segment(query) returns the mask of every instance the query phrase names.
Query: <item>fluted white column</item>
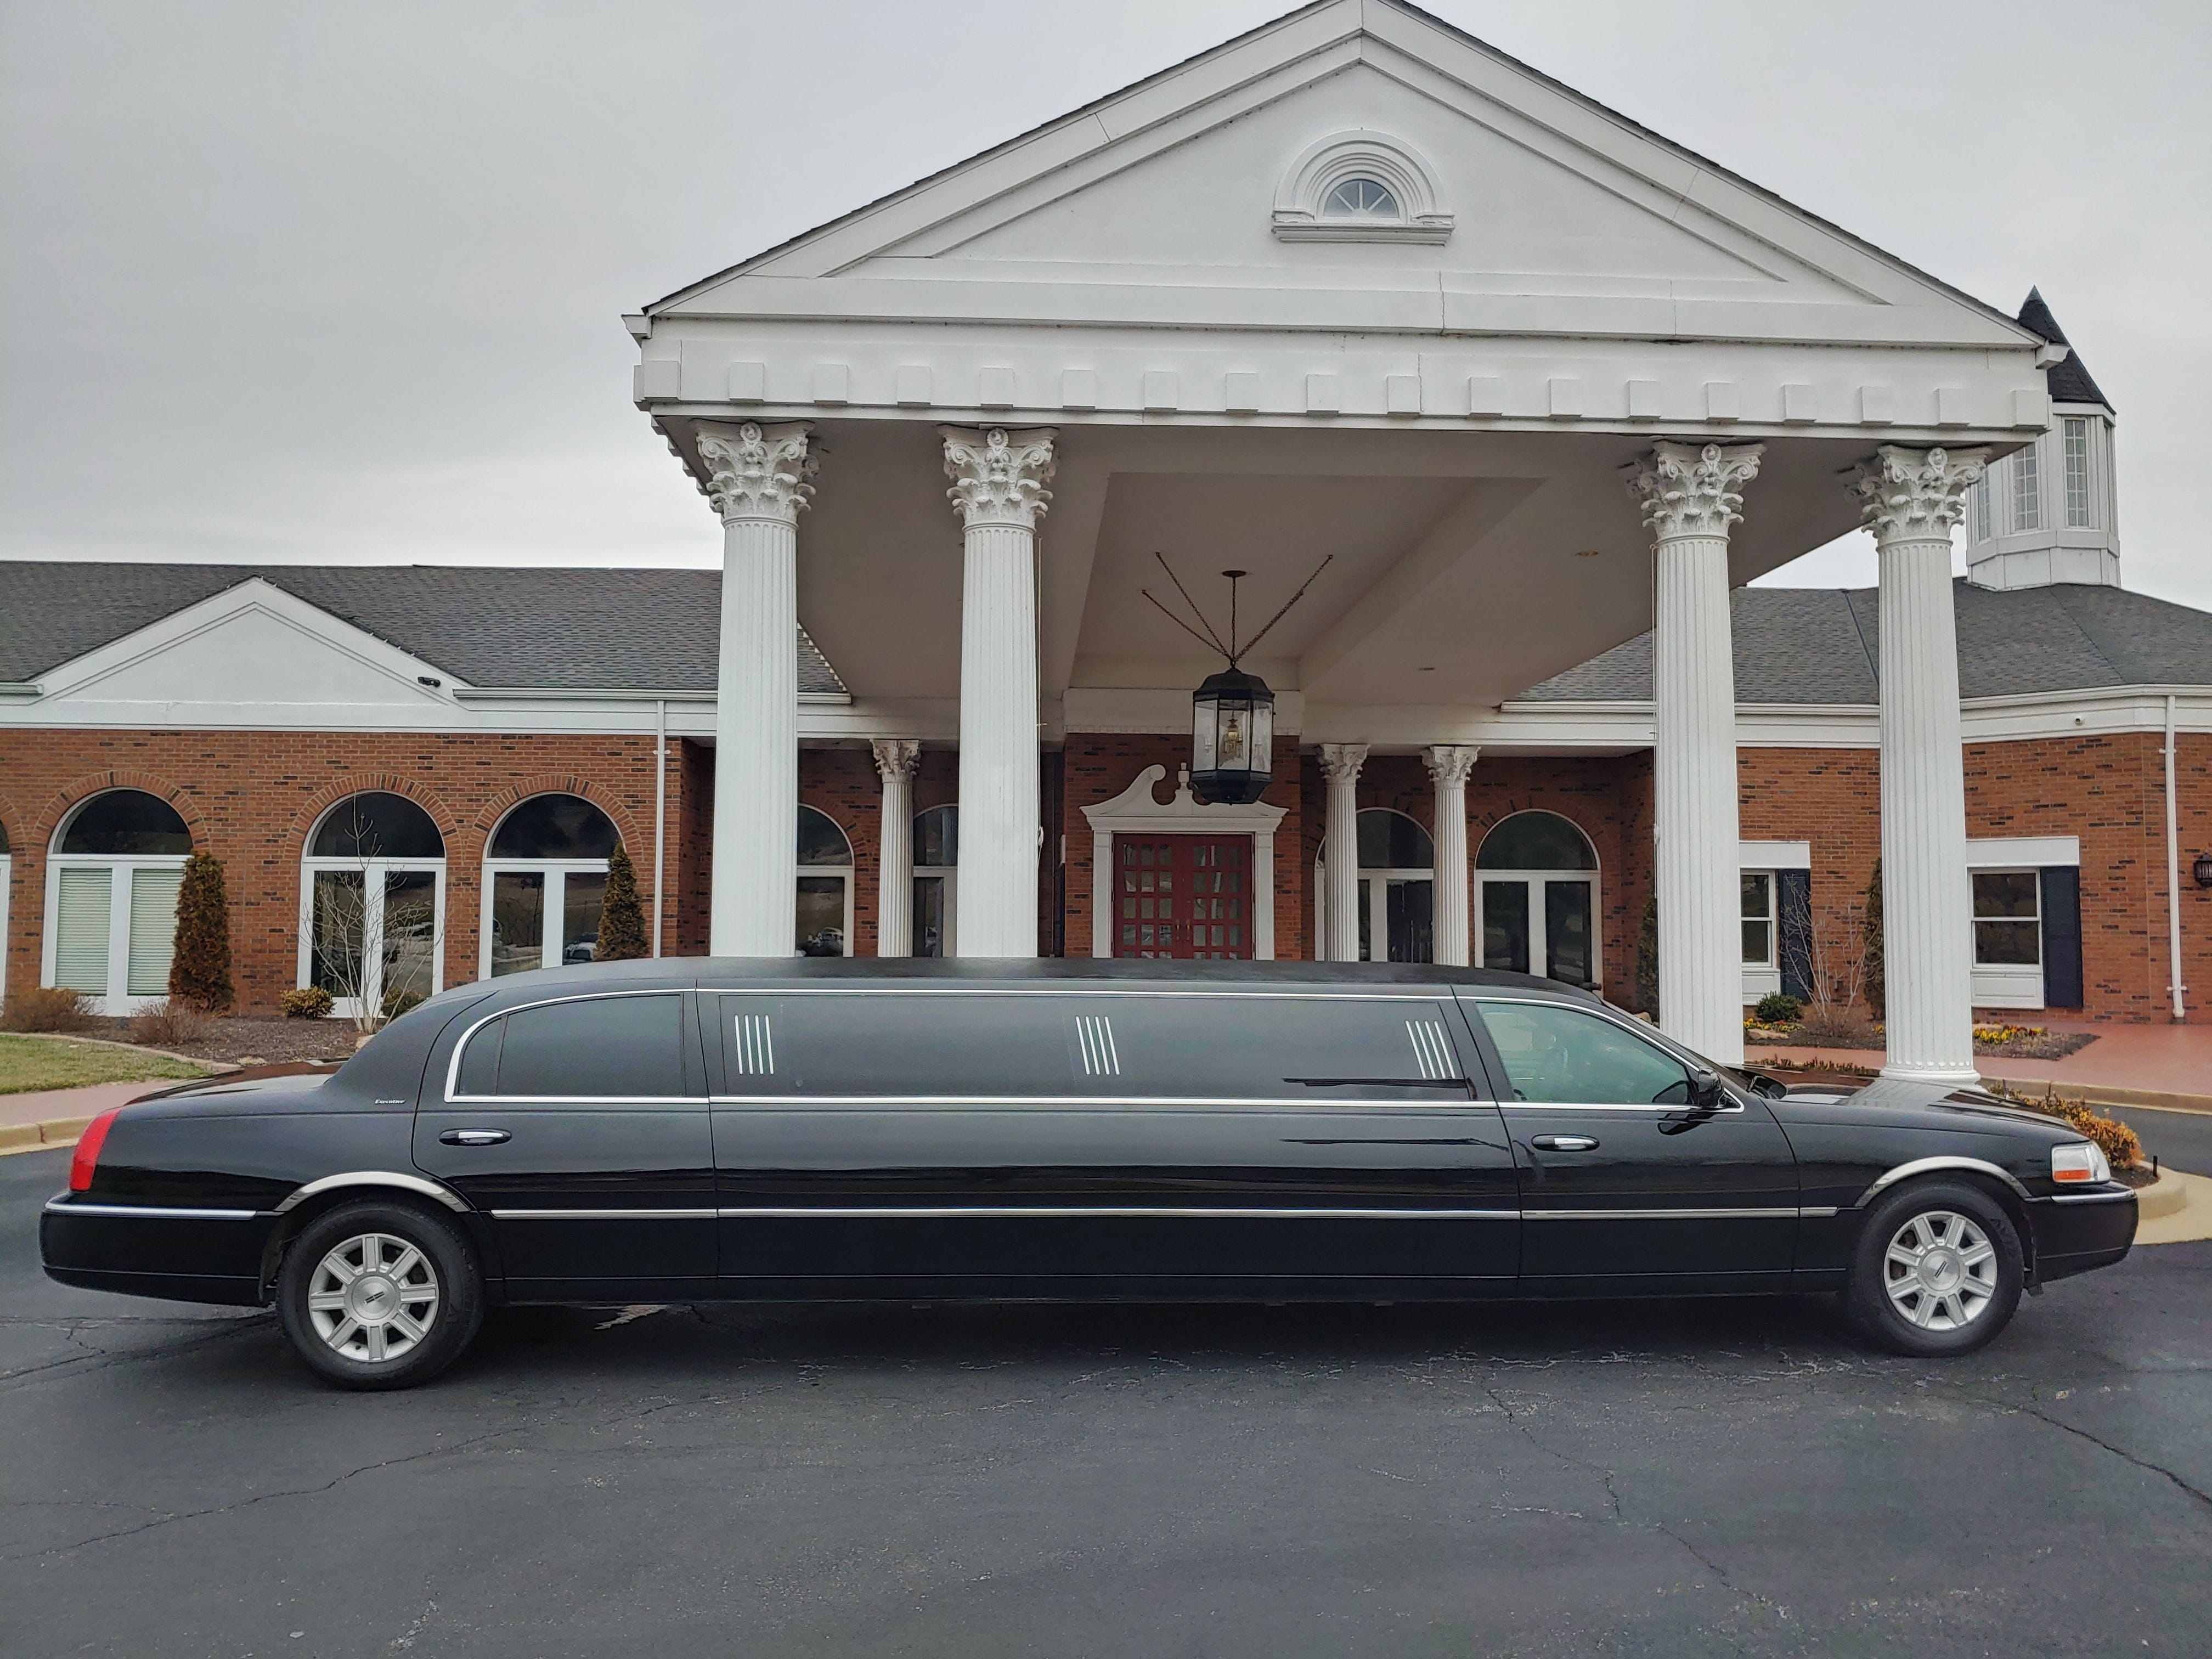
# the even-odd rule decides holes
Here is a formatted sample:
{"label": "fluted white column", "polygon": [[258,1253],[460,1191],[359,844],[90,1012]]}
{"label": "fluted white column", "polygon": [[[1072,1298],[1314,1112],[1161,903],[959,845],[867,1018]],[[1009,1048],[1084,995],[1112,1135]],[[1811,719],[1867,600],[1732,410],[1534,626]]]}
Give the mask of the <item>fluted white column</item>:
{"label": "fluted white column", "polygon": [[1036,525],[1048,502],[1055,434],[1051,429],[978,431],[941,428],[951,498],[964,528],[960,700],[960,834],[955,934],[960,957],[1031,957],[1036,956],[1041,812],[1038,715]]}
{"label": "fluted white column", "polygon": [[1425,750],[1425,762],[1435,791],[1432,891],[1434,960],[1440,964],[1466,966],[1471,962],[1471,911],[1466,817],[1466,787],[1480,750],[1474,746],[1435,745]]}
{"label": "fluted white column", "polygon": [[882,785],[877,914],[877,956],[888,957],[911,956],[913,872],[911,786],[921,756],[920,742],[909,739],[876,739],[872,746]]}
{"label": "fluted white column", "polygon": [[789,956],[796,951],[795,868],[798,799],[796,526],[817,465],[805,425],[762,427],[750,422],[736,428],[702,426],[696,436],[708,497],[723,520],[725,539],[716,720],[716,757],[709,945],[714,956]]}
{"label": "fluted white column", "polygon": [[1655,855],[1659,943],[1660,1024],[1670,1036],[1716,1061],[1740,1065],[1743,1057],[1739,877],[1739,802],[1728,553],[1729,528],[1741,518],[1741,490],[1757,474],[1763,445],[1722,446],[1656,445],[1632,483],[1654,537]]}
{"label": "fluted white column", "polygon": [[1326,924],[1327,960],[1357,961],[1359,955],[1359,917],[1357,784],[1368,750],[1366,744],[1326,743],[1320,745],[1320,758],[1327,784],[1325,890],[1322,896]]}
{"label": "fluted white column", "polygon": [[1959,520],[1965,490],[1985,471],[1986,452],[1918,451],[1885,446],[1853,482],[1879,553],[1881,806],[1887,1076],[1942,1082],[1970,1082],[1977,1077],[1972,1030],[1972,931],[1950,531]]}

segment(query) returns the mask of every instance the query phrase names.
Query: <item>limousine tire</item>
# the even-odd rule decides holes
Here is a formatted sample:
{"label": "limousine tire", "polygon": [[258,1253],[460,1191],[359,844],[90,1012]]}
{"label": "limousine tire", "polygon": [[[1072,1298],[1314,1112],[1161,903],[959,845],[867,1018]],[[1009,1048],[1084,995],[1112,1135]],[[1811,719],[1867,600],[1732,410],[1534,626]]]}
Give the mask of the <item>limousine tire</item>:
{"label": "limousine tire", "polygon": [[278,1278],[276,1300],[281,1326],[295,1352],[319,1376],[343,1388],[365,1390],[398,1389],[425,1382],[453,1362],[473,1339],[483,1318],[484,1295],[477,1251],[453,1224],[410,1203],[369,1199],[345,1202],[312,1220],[291,1244]]}
{"label": "limousine tire", "polygon": [[1859,1239],[1845,1299],[1854,1320],[1871,1338],[1893,1352],[1920,1358],[1962,1355],[1984,1346],[2003,1329],[2016,1309],[2023,1286],[2023,1255],[2015,1230],[2003,1207],[1984,1190],[1965,1182],[1936,1180],[1913,1183],[1887,1194],[1869,1212]]}

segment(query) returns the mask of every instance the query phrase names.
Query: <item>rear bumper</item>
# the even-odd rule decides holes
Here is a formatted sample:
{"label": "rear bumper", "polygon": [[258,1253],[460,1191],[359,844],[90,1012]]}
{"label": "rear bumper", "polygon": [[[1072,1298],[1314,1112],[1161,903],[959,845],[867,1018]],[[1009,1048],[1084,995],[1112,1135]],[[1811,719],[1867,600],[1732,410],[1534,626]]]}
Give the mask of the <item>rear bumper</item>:
{"label": "rear bumper", "polygon": [[2118,1263],[2128,1255],[2135,1237],[2139,1211],[2135,1190],[2113,1183],[2087,1191],[2029,1200],[2028,1207],[2034,1239],[2036,1281],[2045,1283]]}
{"label": "rear bumper", "polygon": [[43,1266],[49,1278],[72,1286],[168,1299],[258,1306],[266,1299],[261,1291],[262,1262],[276,1218],[264,1212],[73,1204],[65,1197],[51,1201],[40,1217],[40,1244]]}

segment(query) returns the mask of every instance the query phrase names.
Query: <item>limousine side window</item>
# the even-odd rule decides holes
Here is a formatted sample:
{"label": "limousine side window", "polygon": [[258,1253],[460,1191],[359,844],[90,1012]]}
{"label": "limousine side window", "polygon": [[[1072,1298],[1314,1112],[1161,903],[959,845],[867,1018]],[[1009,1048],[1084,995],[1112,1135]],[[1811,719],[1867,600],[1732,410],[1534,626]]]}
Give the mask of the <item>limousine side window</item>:
{"label": "limousine side window", "polygon": [[1331,1101],[1357,1098],[1462,1100],[1468,1097],[1464,1075],[1439,1005],[1420,998],[1191,994],[1067,998],[1080,1065],[1108,1073],[1085,1078],[1089,1091],[1121,1097]]}
{"label": "limousine side window", "polygon": [[1692,1096],[1687,1068],[1668,1054],[1601,1015],[1553,1004],[1486,1000],[1475,1005],[1498,1048],[1516,1101],[1549,1103],[1617,1104],[1686,1103]]}
{"label": "limousine side window", "polygon": [[1073,1093],[1074,1076],[1055,999],[1042,995],[903,992],[824,992],[793,994],[730,993],[719,995],[725,1095],[866,1098],[922,1097],[970,1098],[1061,1097]]}
{"label": "limousine side window", "polygon": [[469,1040],[458,1073],[459,1094],[531,1097],[675,1099],[684,1097],[682,997],[677,994],[572,1000],[517,1010],[482,1027]]}

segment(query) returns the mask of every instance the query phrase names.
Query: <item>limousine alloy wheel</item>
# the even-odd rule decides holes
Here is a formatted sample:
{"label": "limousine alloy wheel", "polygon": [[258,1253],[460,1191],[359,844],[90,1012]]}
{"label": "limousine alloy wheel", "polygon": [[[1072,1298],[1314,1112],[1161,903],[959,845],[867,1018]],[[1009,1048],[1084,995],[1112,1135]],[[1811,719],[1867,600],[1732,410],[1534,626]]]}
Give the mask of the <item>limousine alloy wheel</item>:
{"label": "limousine alloy wheel", "polygon": [[1929,1357],[1962,1354],[1984,1346],[2003,1328],[2016,1308],[2023,1284],[2022,1254],[2014,1226],[2002,1206],[1981,1189],[1961,1181],[1914,1183],[1887,1196],[1869,1212],[1859,1242],[1848,1297],[1854,1316],[1870,1334],[1897,1352]]}
{"label": "limousine alloy wheel", "polygon": [[451,1224],[411,1205],[372,1200],[344,1203],[313,1220],[291,1244],[278,1280],[278,1311],[287,1339],[312,1370],[342,1386],[363,1389],[399,1389],[426,1381],[449,1364],[471,1341],[483,1316],[482,1277],[471,1242]]}

